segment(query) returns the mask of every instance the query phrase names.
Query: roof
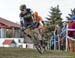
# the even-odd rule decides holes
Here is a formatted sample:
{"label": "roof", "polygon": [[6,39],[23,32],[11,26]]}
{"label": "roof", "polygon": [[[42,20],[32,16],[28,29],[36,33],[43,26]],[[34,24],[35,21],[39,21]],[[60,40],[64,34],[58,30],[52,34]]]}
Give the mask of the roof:
{"label": "roof", "polygon": [[11,45],[9,44],[15,43],[14,40],[6,40],[2,43],[4,44]]}
{"label": "roof", "polygon": [[4,24],[7,28],[11,28],[12,27],[16,28],[20,28],[20,25],[16,23],[12,22],[0,17],[0,23]]}

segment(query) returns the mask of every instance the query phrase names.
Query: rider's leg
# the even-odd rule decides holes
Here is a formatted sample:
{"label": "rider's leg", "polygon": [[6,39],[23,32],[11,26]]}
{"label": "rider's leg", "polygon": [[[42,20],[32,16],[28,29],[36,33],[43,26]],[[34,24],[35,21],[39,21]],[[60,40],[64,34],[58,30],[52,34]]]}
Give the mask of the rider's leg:
{"label": "rider's leg", "polygon": [[27,22],[25,20],[24,22],[24,26],[22,26],[21,33],[21,37],[24,38],[24,44],[26,42],[25,39],[25,31],[27,26]]}
{"label": "rider's leg", "polygon": [[25,42],[25,38],[24,29],[22,29],[21,32],[21,38],[24,38],[24,44]]}
{"label": "rider's leg", "polygon": [[38,38],[35,39],[39,42],[37,43],[40,43],[40,40],[42,40],[42,38],[39,32],[39,30],[40,29],[36,28],[33,30],[36,35],[34,35]]}
{"label": "rider's leg", "polygon": [[45,40],[45,34],[46,33],[42,32],[42,37],[43,41],[42,39],[43,43],[43,48],[45,49],[46,44],[45,42],[46,38]]}

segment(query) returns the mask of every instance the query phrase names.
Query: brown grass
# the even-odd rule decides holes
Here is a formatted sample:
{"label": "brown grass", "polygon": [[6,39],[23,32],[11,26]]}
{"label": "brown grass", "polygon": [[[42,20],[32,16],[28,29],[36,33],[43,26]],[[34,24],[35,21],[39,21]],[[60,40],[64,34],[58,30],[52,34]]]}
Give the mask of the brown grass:
{"label": "brown grass", "polygon": [[31,49],[19,48],[0,48],[0,58],[74,58],[75,56],[75,52],[71,52],[59,51],[47,51],[42,54],[41,54],[36,50]]}

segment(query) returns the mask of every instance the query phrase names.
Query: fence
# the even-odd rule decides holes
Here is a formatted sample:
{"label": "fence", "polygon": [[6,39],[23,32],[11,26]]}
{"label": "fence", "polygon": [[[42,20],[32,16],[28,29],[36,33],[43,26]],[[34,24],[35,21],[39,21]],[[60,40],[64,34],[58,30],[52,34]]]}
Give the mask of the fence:
{"label": "fence", "polygon": [[[58,48],[60,51],[60,43],[61,45],[60,40],[61,42],[64,38],[64,36],[61,40],[60,34],[61,36],[65,31],[66,33],[66,42],[65,47],[66,45],[66,51],[70,50],[69,49],[69,45],[70,47],[69,42],[71,45],[71,42],[67,41],[70,40],[75,41],[75,39],[71,37],[68,36],[68,31],[75,31],[75,29],[69,29],[67,24],[67,29],[62,32],[61,33],[57,35],[58,39],[58,40],[57,42],[54,35],[54,50],[56,50],[56,43],[58,43]],[[50,41],[50,50],[51,48],[51,39]],[[74,48],[73,45],[72,45],[71,49],[72,47],[75,49],[75,46]],[[72,43],[73,44],[74,42]]]}

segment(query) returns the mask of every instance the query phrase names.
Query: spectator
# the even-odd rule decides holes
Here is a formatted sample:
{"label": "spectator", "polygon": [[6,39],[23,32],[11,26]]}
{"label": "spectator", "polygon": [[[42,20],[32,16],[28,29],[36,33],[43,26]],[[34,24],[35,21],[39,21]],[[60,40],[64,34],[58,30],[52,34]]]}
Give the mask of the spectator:
{"label": "spectator", "polygon": [[60,25],[56,25],[55,27],[54,34],[56,46],[56,49],[60,48],[59,47],[59,43],[58,45],[59,41],[58,43],[59,39],[58,35],[60,34],[61,30],[59,26]]}
{"label": "spectator", "polygon": [[63,25],[62,32],[61,36],[62,34],[61,43],[61,49],[64,50],[65,49],[66,41],[66,34],[67,24],[68,20],[67,19],[63,19],[62,21]]}
{"label": "spectator", "polygon": [[[72,16],[72,21],[70,21],[69,26],[70,29],[75,29],[75,16]],[[75,38],[75,31],[74,30],[72,31],[68,31],[68,36]]]}

